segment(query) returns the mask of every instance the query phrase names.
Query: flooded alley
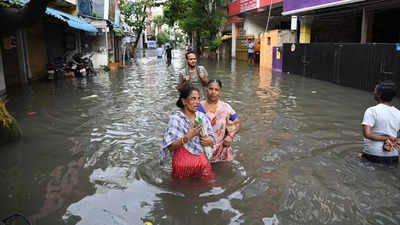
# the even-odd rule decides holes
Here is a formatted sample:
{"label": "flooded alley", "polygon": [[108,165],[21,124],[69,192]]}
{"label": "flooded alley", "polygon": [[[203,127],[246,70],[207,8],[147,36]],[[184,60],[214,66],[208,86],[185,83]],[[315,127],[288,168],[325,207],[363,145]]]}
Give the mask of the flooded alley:
{"label": "flooded alley", "polygon": [[[175,50],[171,65],[156,57],[156,50],[146,50],[124,70],[99,73],[96,77],[67,79],[54,81],[35,81],[30,87],[16,88],[8,93],[8,109],[18,120],[23,131],[22,141],[0,146],[0,218],[17,211],[25,215],[36,225],[78,224],[83,225],[125,225],[142,224],[147,221],[155,225],[189,225],[206,224],[210,225],[239,224],[253,225],[328,224],[355,225],[400,224],[400,172],[397,167],[370,163],[356,157],[362,149],[361,119],[366,108],[376,104],[371,93],[294,75],[262,70],[244,61],[201,59],[199,64],[206,66],[210,78],[217,78],[223,82],[221,99],[229,103],[239,115],[242,127],[233,144],[234,162],[213,164],[216,180],[206,185],[193,182],[172,181],[170,161],[160,167],[159,156],[162,140],[170,115],[176,111],[178,73],[185,65],[184,51]],[[396,98],[395,107],[400,106]]]}

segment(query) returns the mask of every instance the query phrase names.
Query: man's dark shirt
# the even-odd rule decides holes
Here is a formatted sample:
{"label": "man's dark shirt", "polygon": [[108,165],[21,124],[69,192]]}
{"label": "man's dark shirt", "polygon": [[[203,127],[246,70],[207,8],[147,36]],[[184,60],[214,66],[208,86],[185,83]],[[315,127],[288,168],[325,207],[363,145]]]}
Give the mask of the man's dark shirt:
{"label": "man's dark shirt", "polygon": [[167,48],[166,51],[167,58],[170,59],[172,58],[172,48]]}

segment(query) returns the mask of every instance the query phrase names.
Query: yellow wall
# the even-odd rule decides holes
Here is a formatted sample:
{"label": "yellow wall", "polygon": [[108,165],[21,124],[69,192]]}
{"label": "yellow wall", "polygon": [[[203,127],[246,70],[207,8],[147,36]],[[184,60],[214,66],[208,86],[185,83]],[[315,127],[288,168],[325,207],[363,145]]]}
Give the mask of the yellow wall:
{"label": "yellow wall", "polygon": [[311,24],[301,24],[300,31],[300,38],[299,42],[302,43],[310,43],[311,35]]}
{"label": "yellow wall", "polygon": [[46,47],[43,34],[42,27],[40,23],[37,23],[36,25],[29,29],[27,33],[28,38],[28,50],[30,66],[32,74],[32,78],[33,80],[38,79],[41,77],[45,76],[47,72],[47,58]]}
{"label": "yellow wall", "polygon": [[[272,68],[273,48],[274,47],[278,46],[278,34],[279,36],[278,30],[273,30],[268,32],[261,35],[260,58],[260,68],[266,68],[270,69]],[[267,40],[270,39],[270,41]]]}

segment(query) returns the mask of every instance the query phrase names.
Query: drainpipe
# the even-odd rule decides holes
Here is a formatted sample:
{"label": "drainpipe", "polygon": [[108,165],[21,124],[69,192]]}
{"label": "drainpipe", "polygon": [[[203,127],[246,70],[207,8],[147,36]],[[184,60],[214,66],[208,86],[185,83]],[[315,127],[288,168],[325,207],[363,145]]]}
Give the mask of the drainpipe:
{"label": "drainpipe", "polygon": [[105,31],[105,40],[106,44],[105,42],[106,50],[106,63],[107,63],[106,65],[110,64],[109,63],[108,48],[108,26],[106,26]]}

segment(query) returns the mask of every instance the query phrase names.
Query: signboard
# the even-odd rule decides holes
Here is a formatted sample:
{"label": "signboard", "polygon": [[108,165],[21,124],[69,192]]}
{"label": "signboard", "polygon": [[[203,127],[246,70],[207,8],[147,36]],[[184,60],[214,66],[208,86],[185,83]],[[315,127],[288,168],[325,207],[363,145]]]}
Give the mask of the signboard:
{"label": "signboard", "polygon": [[240,14],[249,10],[252,10],[261,8],[269,6],[271,4],[281,3],[284,1],[282,0],[236,0],[229,4],[229,16],[232,16]]}
{"label": "signboard", "polygon": [[284,12],[288,11],[297,10],[305,8],[314,7],[318,6],[341,5],[348,4],[361,1],[366,1],[364,0],[302,0],[304,1],[296,0],[286,0],[284,1],[283,2],[283,10]]}
{"label": "signboard", "polygon": [[255,9],[257,8],[257,0],[240,0],[240,13]]}
{"label": "signboard", "polygon": [[291,19],[291,30],[297,30],[297,21],[298,17],[296,16],[292,16]]}

